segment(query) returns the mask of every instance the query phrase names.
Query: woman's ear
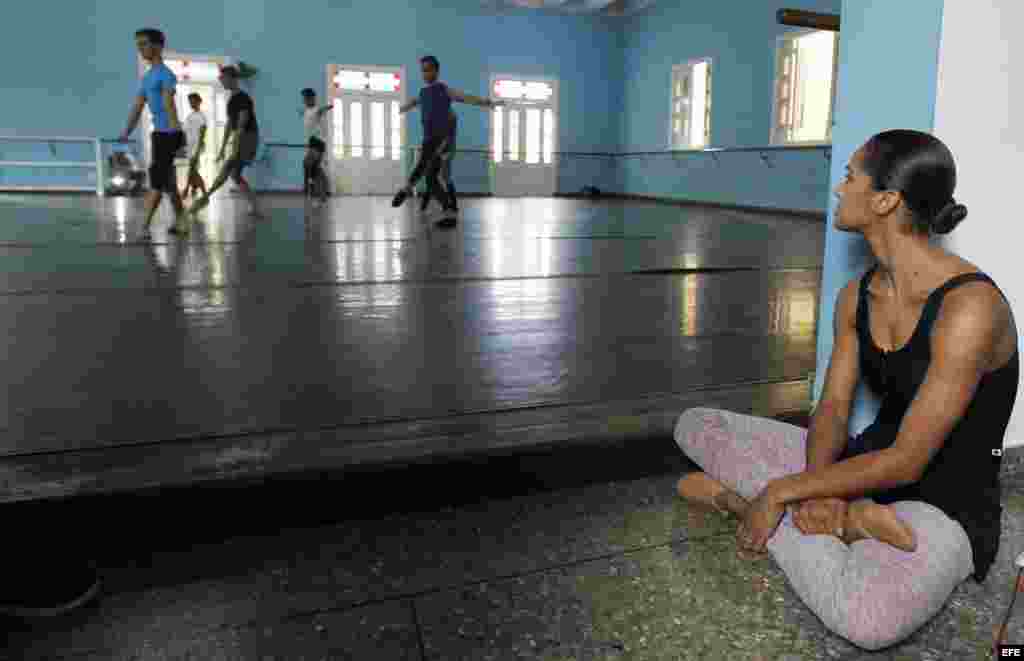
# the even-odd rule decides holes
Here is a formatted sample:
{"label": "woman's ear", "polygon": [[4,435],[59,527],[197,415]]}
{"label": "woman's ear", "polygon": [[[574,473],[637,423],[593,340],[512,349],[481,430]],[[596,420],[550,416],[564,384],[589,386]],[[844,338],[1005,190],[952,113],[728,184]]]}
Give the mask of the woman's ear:
{"label": "woman's ear", "polygon": [[873,194],[872,204],[872,208],[875,213],[880,216],[888,215],[896,211],[902,202],[902,194],[897,191],[881,191]]}

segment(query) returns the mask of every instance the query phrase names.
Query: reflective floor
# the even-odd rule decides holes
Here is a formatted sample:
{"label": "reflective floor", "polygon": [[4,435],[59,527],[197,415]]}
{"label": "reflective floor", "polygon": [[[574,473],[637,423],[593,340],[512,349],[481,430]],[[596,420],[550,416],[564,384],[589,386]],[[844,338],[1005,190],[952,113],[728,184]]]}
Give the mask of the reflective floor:
{"label": "reflective floor", "polygon": [[[802,380],[814,369],[815,329],[824,222],[783,216],[636,202],[557,199],[466,199],[457,229],[436,229],[408,204],[396,211],[385,198],[337,198],[321,209],[289,195],[262,197],[262,217],[245,215],[240,200],[227,196],[216,199],[188,240],[168,239],[169,205],[160,210],[153,244],[140,243],[141,199],[5,195],[0,197],[0,292],[6,314],[2,315],[4,401],[0,453],[8,457],[46,457],[250,434],[276,434],[562,405],[582,405],[753,383],[781,383]],[[345,444],[342,434],[315,442]]]}

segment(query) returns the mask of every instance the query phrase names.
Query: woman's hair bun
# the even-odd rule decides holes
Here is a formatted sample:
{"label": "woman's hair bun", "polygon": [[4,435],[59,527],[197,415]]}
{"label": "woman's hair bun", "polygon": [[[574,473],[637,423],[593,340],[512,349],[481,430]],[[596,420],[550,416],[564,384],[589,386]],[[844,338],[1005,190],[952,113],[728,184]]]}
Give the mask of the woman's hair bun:
{"label": "woman's hair bun", "polygon": [[968,214],[967,208],[963,205],[956,202],[955,199],[951,199],[936,216],[933,220],[931,224],[932,231],[937,234],[946,234],[952,231]]}

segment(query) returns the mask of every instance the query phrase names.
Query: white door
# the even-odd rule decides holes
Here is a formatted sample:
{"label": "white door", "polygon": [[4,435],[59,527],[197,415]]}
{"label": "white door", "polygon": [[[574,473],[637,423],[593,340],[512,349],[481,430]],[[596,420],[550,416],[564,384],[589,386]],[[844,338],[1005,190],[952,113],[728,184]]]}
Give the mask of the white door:
{"label": "white door", "polygon": [[403,173],[404,119],[398,112],[403,99],[402,83],[404,70],[398,67],[377,67],[328,65],[328,86],[330,102],[334,105],[329,126],[331,149],[331,169],[336,191],[341,194],[358,195],[391,195],[400,187],[405,177]]}
{"label": "white door", "polygon": [[[220,169],[215,159],[226,128],[226,120],[227,92],[218,85],[202,83],[184,84],[179,83],[176,95],[176,103],[181,121],[184,127],[185,121],[193,111],[187,97],[193,93],[199,94],[202,100],[200,111],[207,117],[207,127],[204,151],[199,160],[199,172],[209,187]],[[179,187],[184,188],[187,174],[187,161],[180,158],[179,169]]]}
{"label": "white door", "polygon": [[552,196],[557,188],[557,164],[556,152],[558,112],[558,80],[547,78],[527,78],[511,76],[492,76],[492,88],[494,96],[505,101],[505,105],[492,110],[491,146],[493,165],[493,188],[496,196]]}

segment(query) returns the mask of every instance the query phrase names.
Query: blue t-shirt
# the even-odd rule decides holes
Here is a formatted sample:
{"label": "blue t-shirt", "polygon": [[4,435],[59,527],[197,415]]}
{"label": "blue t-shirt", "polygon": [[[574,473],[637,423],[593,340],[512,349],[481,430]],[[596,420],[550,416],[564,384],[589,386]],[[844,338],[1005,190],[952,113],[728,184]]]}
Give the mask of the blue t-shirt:
{"label": "blue t-shirt", "polygon": [[145,97],[149,109],[152,115],[153,127],[155,132],[173,132],[181,129],[171,129],[168,113],[164,107],[162,93],[167,88],[173,92],[176,88],[177,79],[174,73],[164,64],[160,63],[152,66],[143,77],[139,91],[139,96]]}
{"label": "blue t-shirt", "polygon": [[422,88],[419,93],[419,102],[421,113],[424,140],[445,138],[449,133],[450,123],[451,99],[446,85],[439,80]]}

